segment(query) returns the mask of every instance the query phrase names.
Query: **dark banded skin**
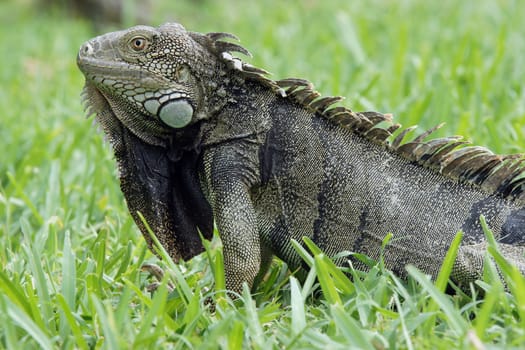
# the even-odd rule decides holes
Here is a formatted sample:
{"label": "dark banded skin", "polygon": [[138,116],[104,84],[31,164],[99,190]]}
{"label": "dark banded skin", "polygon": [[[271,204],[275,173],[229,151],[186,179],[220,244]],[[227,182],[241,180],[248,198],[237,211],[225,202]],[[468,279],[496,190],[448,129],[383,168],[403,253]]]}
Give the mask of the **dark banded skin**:
{"label": "dark banded skin", "polygon": [[383,253],[387,266],[401,276],[406,276],[405,265],[412,264],[435,278],[451,242],[459,229],[465,232],[451,278],[465,289],[482,274],[486,243],[479,220],[480,214],[485,216],[505,256],[525,272],[525,201],[522,159],[517,155],[498,156],[481,147],[465,147],[457,137],[423,141],[432,130],[410,141],[405,141],[406,130],[392,136],[399,125],[391,123],[391,116],[373,112],[356,113],[341,107],[332,107],[339,97],[321,98],[308,82],[298,79],[269,81],[265,71],[247,64],[234,57],[231,52],[249,53],[230,40],[235,36],[223,33],[200,34],[187,31],[179,24],[167,24],[157,28],[140,26],[94,38],[83,45],[78,54],[78,64],[86,79],[84,95],[89,114],[93,113],[112,144],[119,167],[121,187],[132,215],[149,243],[149,235],[136,212],[141,212],[173,259],[189,259],[203,251],[198,231],[209,240],[215,223],[223,243],[227,289],[239,293],[244,282],[252,286],[258,274],[263,274],[274,254],[294,269],[303,265],[291,244],[291,238],[300,242],[305,235],[331,256],[343,251],[352,251],[379,259],[383,238],[390,232],[394,236]]}

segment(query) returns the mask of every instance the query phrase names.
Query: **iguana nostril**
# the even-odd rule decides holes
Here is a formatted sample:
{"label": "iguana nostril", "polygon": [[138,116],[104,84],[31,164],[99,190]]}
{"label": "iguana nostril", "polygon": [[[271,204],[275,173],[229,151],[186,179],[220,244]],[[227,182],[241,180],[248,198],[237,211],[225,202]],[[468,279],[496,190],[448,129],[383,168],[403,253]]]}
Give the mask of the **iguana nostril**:
{"label": "iguana nostril", "polygon": [[85,55],[89,55],[93,54],[94,51],[93,48],[89,42],[87,42],[82,46],[80,51]]}

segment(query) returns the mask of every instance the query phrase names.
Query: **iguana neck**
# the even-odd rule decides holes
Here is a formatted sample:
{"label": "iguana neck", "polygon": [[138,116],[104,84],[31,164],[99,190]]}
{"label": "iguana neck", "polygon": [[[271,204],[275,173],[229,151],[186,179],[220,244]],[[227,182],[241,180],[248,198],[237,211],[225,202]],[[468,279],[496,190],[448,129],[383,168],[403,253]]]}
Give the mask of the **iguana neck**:
{"label": "iguana neck", "polygon": [[236,140],[249,139],[253,142],[258,142],[262,143],[264,139],[264,134],[271,128],[271,119],[267,112],[266,108],[261,108],[261,106],[268,106],[270,102],[278,98],[273,91],[256,81],[252,81],[239,77],[231,76],[227,81],[221,85],[219,93],[214,94],[219,101],[220,108],[204,122],[202,127],[203,141],[203,147],[206,147]]}

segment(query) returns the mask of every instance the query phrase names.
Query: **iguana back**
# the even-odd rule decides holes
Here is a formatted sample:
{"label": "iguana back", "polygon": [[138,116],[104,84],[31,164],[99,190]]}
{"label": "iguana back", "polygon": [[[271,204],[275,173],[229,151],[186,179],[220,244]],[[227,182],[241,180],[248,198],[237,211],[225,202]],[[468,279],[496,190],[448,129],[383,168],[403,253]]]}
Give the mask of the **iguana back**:
{"label": "iguana back", "polygon": [[210,239],[214,220],[223,242],[227,288],[239,292],[244,281],[251,285],[258,273],[263,273],[272,255],[277,255],[293,268],[301,266],[301,261],[290,242],[307,235],[329,255],[351,250],[378,259],[384,236],[392,232],[393,238],[383,253],[387,266],[403,277],[405,264],[412,264],[435,277],[456,231],[464,230],[464,237],[452,275],[453,280],[464,287],[481,276],[486,243],[479,221],[480,214],[485,216],[507,258],[525,272],[525,223],[522,158],[518,155],[498,156],[483,148],[462,146],[462,141],[454,137],[423,141],[433,130],[406,142],[406,132],[391,122],[391,116],[373,112],[356,113],[333,104],[341,98],[319,96],[308,82],[300,79],[268,80],[265,72],[231,56],[232,51],[248,52],[243,48],[225,39],[233,36],[222,33],[199,34],[187,31],[179,25],[169,24],[157,28],[139,27],[98,37],[84,44],[78,55],[79,65],[86,77],[85,99],[112,143],[121,173],[121,186],[131,212],[147,239],[147,233],[136,212],[142,213],[173,258],[190,258],[202,251],[197,229]]}

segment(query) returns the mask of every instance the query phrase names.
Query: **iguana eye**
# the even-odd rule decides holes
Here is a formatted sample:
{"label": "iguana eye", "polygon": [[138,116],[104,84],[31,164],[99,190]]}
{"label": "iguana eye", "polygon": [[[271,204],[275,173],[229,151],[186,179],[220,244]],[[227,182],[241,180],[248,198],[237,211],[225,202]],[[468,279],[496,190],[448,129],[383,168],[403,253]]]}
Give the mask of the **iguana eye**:
{"label": "iguana eye", "polygon": [[148,41],[143,37],[138,36],[131,39],[129,45],[130,43],[130,47],[135,51],[143,51],[147,46]]}

